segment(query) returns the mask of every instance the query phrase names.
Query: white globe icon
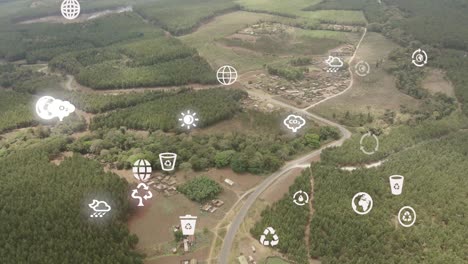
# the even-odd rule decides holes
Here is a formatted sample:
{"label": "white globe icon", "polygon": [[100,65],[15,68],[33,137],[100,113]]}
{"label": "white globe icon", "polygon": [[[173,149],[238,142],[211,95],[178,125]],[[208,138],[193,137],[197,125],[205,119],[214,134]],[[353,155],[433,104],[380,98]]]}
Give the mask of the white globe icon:
{"label": "white globe icon", "polygon": [[238,75],[237,71],[234,67],[227,65],[220,67],[217,72],[217,79],[220,84],[225,85],[231,85],[237,81]]}
{"label": "white globe icon", "polygon": [[76,0],[64,0],[61,5],[61,12],[64,18],[70,20],[72,20],[78,17],[80,13],[80,5],[78,1]]}
{"label": "white globe icon", "polygon": [[146,160],[144,160],[140,159],[135,162],[133,166],[133,173],[134,177],[140,181],[147,181],[151,177],[152,169],[151,164]]}

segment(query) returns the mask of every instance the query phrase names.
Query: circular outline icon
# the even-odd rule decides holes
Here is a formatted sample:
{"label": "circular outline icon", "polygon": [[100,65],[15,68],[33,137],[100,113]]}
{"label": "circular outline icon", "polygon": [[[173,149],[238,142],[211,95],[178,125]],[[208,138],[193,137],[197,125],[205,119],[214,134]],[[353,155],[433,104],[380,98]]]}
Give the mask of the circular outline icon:
{"label": "circular outline icon", "polygon": [[[229,65],[223,65],[225,66],[221,66],[217,71],[217,79],[220,84],[227,86],[234,84],[237,80],[238,76],[238,74],[237,70],[233,67]],[[229,69],[229,74],[230,74],[229,78],[226,78],[225,75],[228,72],[224,71],[227,69],[225,68]],[[235,75],[234,79],[233,77],[232,79],[232,75]],[[227,82],[225,81],[228,80]]]}
{"label": "circular outline icon", "polygon": [[[80,3],[76,0],[64,0],[61,4],[61,13],[64,18],[68,20],[72,20],[77,18],[80,15],[81,9]],[[73,4],[73,6],[70,5]]]}
{"label": "circular outline icon", "polygon": [[[368,193],[364,192],[358,192],[357,195],[356,193],[352,199],[352,207],[355,212],[360,215],[365,215],[369,213],[372,210],[373,206],[373,200],[371,196]],[[370,199],[370,205],[367,211],[365,212],[361,212],[356,210],[356,206],[354,202],[358,195],[367,195]]]}
{"label": "circular outline icon", "polygon": [[[309,195],[305,192],[301,190],[299,191],[297,191],[293,196],[293,201],[296,205],[301,206],[303,206],[309,202]],[[298,200],[297,196],[301,195],[304,194],[306,198],[303,202],[298,202]]]}
{"label": "circular outline icon", "polygon": [[[365,61],[359,61],[355,66],[355,72],[358,76],[363,77],[367,76],[370,72],[370,65]],[[364,72],[361,72],[360,69],[362,66],[366,67]]]}
{"label": "circular outline icon", "polygon": [[[416,220],[417,216],[415,211],[412,207],[408,206],[405,206],[401,208],[398,214],[398,220],[401,226],[402,225],[404,227],[409,227],[413,226]],[[411,223],[409,224],[403,224],[401,221],[401,214],[403,210],[407,210],[405,209],[412,211],[414,217]]]}
{"label": "circular outline icon", "polygon": [[[423,50],[422,49],[418,49],[414,51],[412,55],[412,62],[415,66],[420,67],[422,67],[426,65],[428,61],[428,57],[427,53]],[[420,57],[418,56],[423,56],[423,60],[417,59]]]}
{"label": "circular outline icon", "polygon": [[[379,148],[379,141],[377,136],[369,131],[361,137],[360,142],[360,149],[364,154],[371,155],[377,152]],[[376,145],[373,151],[367,151],[363,148],[365,147],[361,144],[363,144],[363,140],[367,137],[368,137],[371,136],[375,139],[376,143]]]}

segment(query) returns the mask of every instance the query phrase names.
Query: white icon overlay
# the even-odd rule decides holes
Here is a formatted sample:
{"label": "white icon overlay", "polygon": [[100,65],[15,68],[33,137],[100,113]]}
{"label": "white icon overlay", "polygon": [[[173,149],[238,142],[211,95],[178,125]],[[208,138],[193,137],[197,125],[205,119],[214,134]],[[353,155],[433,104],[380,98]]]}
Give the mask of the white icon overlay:
{"label": "white icon overlay", "polygon": [[111,210],[111,208],[108,204],[108,203],[104,201],[92,200],[94,201],[90,204],[87,205],[92,209],[93,209],[94,213],[93,213],[89,216],[92,218],[98,217],[102,218],[105,214]]}
{"label": "white icon overlay", "polygon": [[[266,228],[260,238],[260,243],[265,246],[274,246],[278,245],[279,241],[279,238],[277,234],[276,233],[275,229],[271,228],[273,227],[270,227]],[[267,240],[267,236],[268,236],[270,235],[272,236],[272,240]]]}
{"label": "white icon overlay", "polygon": [[179,118],[180,124],[181,122],[181,127],[185,128],[190,129],[193,127],[197,127],[197,123],[199,120],[197,117],[197,113],[193,112],[192,113],[189,109],[186,113],[183,112],[179,115],[181,115],[181,118]]}
{"label": "white icon overlay", "polygon": [[389,177],[389,180],[391,189],[391,193],[394,195],[401,195],[403,188],[404,180],[404,176],[398,175],[393,175]]}
{"label": "white icon overlay", "polygon": [[[131,197],[139,201],[138,206],[140,207],[144,206],[143,201],[143,200],[147,200],[153,197],[153,195],[151,191],[149,190],[149,186],[144,183],[139,183],[136,189],[133,190]],[[142,197],[140,194],[140,190],[143,189],[145,193]]]}
{"label": "white icon overlay", "polygon": [[344,62],[339,57],[329,56],[327,60],[325,62],[329,67],[327,70],[327,72],[337,72],[342,66],[343,68]]}
{"label": "white icon overlay", "polygon": [[220,67],[217,71],[217,79],[220,84],[228,86],[233,84],[237,81],[238,75],[237,71],[234,67],[227,65]]}
{"label": "white icon overlay", "polygon": [[358,76],[363,77],[364,77],[370,73],[370,66],[367,62],[363,61],[359,61],[355,66],[355,72]]}
{"label": "white icon overlay", "polygon": [[197,220],[197,216],[186,215],[180,217],[181,227],[183,235],[194,235],[195,233],[196,224]]}
{"label": "white icon overlay", "polygon": [[368,194],[364,192],[360,192],[356,194],[355,194],[352,200],[352,207],[355,212],[360,215],[364,215],[369,213],[372,209],[373,205],[373,201],[371,196]]}
{"label": "white icon overlay", "polygon": [[405,206],[401,208],[398,214],[398,220],[401,226],[402,225],[404,227],[409,227],[413,226],[416,220],[416,213],[414,209],[412,207],[408,206]]}
{"label": "white icon overlay", "polygon": [[135,162],[133,166],[133,174],[136,179],[144,182],[150,179],[152,171],[152,167],[150,163],[146,160],[140,159]]}
{"label": "white icon overlay", "polygon": [[[379,140],[377,136],[371,132],[369,130],[369,132],[363,135],[360,140],[360,149],[364,154],[371,155],[377,152],[379,148]],[[363,147],[363,141],[368,137],[373,137],[376,143],[374,149],[369,151],[365,149],[364,145]]]}
{"label": "white icon overlay", "polygon": [[173,153],[161,153],[159,155],[161,167],[163,171],[167,171],[169,172],[174,170],[175,168],[177,158],[177,154]]}
{"label": "white icon overlay", "polygon": [[36,103],[36,112],[38,116],[42,119],[46,120],[50,120],[56,117],[61,121],[75,111],[75,106],[67,101],[63,101],[59,99],[56,99],[50,96],[42,96]]}
{"label": "white icon overlay", "polygon": [[283,123],[287,128],[291,130],[295,133],[306,124],[306,120],[300,116],[294,115],[289,115],[283,122]]}
{"label": "white icon overlay", "polygon": [[61,5],[61,13],[64,18],[68,20],[72,20],[77,18],[80,14],[80,9],[81,11],[80,4],[77,0],[64,0]]}
{"label": "white icon overlay", "polygon": [[422,49],[418,49],[414,51],[412,55],[412,62],[415,66],[420,67],[422,67],[426,65],[428,61],[428,57],[427,53],[423,50]]}
{"label": "white icon overlay", "polygon": [[296,205],[303,206],[308,203],[309,203],[309,195],[305,192],[301,190],[299,191],[297,191],[293,196],[293,200]]}

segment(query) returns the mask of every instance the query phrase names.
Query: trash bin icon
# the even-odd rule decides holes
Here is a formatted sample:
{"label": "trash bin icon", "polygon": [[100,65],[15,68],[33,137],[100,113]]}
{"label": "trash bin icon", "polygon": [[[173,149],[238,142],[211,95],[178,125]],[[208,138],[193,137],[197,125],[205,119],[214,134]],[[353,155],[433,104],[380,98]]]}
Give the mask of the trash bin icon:
{"label": "trash bin icon", "polygon": [[395,195],[399,195],[402,193],[404,180],[404,176],[398,175],[393,175],[389,177],[390,185],[392,194]]}
{"label": "trash bin icon", "polygon": [[177,154],[173,153],[161,153],[159,155],[161,167],[163,171],[173,171],[175,167],[177,156]]}
{"label": "trash bin icon", "polygon": [[195,231],[196,224],[197,218],[196,216],[186,215],[180,217],[181,225],[181,227],[183,235],[194,235]]}

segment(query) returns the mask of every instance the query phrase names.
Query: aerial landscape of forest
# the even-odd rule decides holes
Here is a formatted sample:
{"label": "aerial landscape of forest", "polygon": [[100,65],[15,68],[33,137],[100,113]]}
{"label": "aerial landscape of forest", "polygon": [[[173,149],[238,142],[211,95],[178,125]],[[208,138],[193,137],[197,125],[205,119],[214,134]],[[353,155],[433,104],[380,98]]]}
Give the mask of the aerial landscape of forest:
{"label": "aerial landscape of forest", "polygon": [[[38,263],[253,264],[468,263],[468,106],[468,0],[39,0],[0,0],[0,263]],[[71,110],[62,116],[45,112],[40,102],[63,103],[57,111]],[[401,214],[404,207],[412,207],[411,224],[403,225]],[[196,216],[196,227],[189,235],[183,218]],[[67,15],[62,6],[79,3],[80,12]],[[404,178],[404,184],[393,185],[391,175]],[[142,185],[149,195],[138,197]],[[103,202],[107,210],[95,209]],[[167,154],[176,156],[167,164]]]}

